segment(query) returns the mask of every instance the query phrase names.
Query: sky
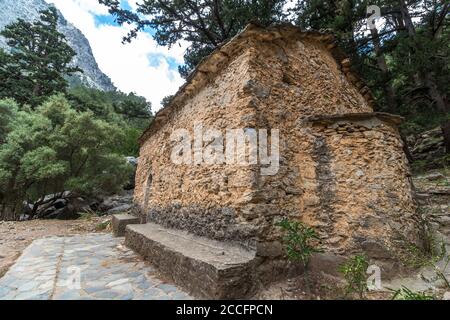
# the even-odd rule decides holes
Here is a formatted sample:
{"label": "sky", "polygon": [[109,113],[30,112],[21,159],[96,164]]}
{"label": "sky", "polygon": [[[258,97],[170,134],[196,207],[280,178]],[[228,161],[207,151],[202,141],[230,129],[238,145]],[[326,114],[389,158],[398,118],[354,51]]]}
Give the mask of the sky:
{"label": "sky", "polygon": [[[81,31],[89,41],[95,58],[101,70],[108,76],[119,90],[126,93],[133,92],[144,97],[152,103],[152,110],[156,111],[161,108],[160,102],[165,96],[173,94],[184,83],[178,72],[178,65],[183,64],[183,55],[188,43],[177,44],[170,49],[158,45],[149,32],[140,32],[137,38],[130,43],[122,44],[122,37],[127,34],[131,27],[126,25],[122,26],[117,25],[109,14],[106,7],[99,4],[97,0],[45,0],[49,3],[52,3],[61,11],[65,18]],[[122,7],[136,8],[136,0],[122,0]]]}

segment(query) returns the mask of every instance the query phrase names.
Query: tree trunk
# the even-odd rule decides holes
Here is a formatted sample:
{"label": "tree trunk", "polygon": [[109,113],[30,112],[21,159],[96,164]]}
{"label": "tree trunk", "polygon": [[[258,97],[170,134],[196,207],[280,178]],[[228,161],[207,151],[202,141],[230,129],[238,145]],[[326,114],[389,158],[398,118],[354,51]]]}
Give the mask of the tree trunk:
{"label": "tree trunk", "polygon": [[414,37],[415,35],[415,28],[407,6],[405,1],[403,0],[399,0],[399,7],[404,24],[409,35],[409,36]]}
{"label": "tree trunk", "polygon": [[450,121],[448,118],[443,124],[441,127],[444,139],[444,143],[447,155],[448,154],[450,154]]}
{"label": "tree trunk", "polygon": [[440,92],[436,84],[433,76],[431,72],[426,72],[424,76],[424,83],[428,89],[429,94],[432,100],[435,102],[437,110],[445,114],[449,112],[450,112],[450,109],[448,105],[445,101],[443,96]]}
{"label": "tree trunk", "polygon": [[380,40],[378,30],[374,27],[370,29],[371,31],[372,40],[374,45],[374,50],[376,55],[376,59],[378,66],[382,72],[383,80],[383,91],[385,95],[388,108],[390,112],[395,113],[397,112],[397,103],[394,89],[390,83],[391,78],[386,61],[384,54],[382,53]]}
{"label": "tree trunk", "polygon": [[[420,79],[421,83],[425,85],[428,91],[429,96],[435,104],[436,109],[440,112],[447,116],[450,111],[450,106],[445,100],[444,95],[440,91],[438,87],[433,74],[429,70],[424,72],[419,72],[416,76]],[[414,26],[406,4],[404,0],[399,0],[399,8],[406,27],[408,33],[411,38],[414,39],[416,38],[416,34]],[[444,143],[446,147],[446,152],[449,153],[450,151],[450,135],[449,120],[445,119],[441,125],[442,130],[444,138]],[[419,41],[416,40],[415,42],[417,46],[421,45]]]}
{"label": "tree trunk", "polygon": [[407,141],[406,137],[402,134],[400,132],[400,137],[403,143],[403,150],[409,162],[411,163],[415,160],[414,159],[407,143]]}

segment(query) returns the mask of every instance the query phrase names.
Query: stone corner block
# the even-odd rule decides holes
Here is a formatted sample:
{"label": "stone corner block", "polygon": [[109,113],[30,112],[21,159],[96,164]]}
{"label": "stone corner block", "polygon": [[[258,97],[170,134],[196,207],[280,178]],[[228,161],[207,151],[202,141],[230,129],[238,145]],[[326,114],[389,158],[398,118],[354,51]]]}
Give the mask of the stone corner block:
{"label": "stone corner block", "polygon": [[140,222],[140,218],[129,214],[114,214],[112,217],[112,227],[113,235],[117,237],[120,237],[125,235],[125,230],[127,225],[132,224],[139,224]]}

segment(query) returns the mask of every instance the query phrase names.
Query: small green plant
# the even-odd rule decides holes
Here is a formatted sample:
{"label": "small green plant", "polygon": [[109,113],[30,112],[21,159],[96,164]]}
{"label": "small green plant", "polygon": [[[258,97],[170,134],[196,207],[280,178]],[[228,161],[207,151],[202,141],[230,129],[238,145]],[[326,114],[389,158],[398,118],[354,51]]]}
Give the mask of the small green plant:
{"label": "small green plant", "polygon": [[450,279],[448,279],[446,275],[447,273],[447,269],[450,263],[450,256],[447,252],[446,245],[443,241],[441,244],[441,253],[439,254],[440,262],[442,263],[440,267],[438,261],[437,261],[433,263],[433,268],[436,275],[436,276],[430,279],[434,281],[440,279],[443,281],[447,289],[450,289]]}
{"label": "small green plant", "polygon": [[426,160],[416,160],[412,163],[411,168],[412,166],[412,171],[416,173],[421,173],[425,172],[427,164],[428,164]]}
{"label": "small green plant", "polygon": [[276,224],[283,229],[286,233],[283,239],[288,259],[294,262],[301,262],[306,270],[310,257],[315,253],[323,252],[321,249],[316,247],[316,245],[320,240],[315,230],[307,226],[303,223],[299,221],[289,221],[288,219],[284,219]]}
{"label": "small green plant", "polygon": [[392,299],[393,300],[435,300],[435,296],[429,295],[424,292],[414,292],[408,288],[404,286],[403,285],[401,289],[395,290],[389,289],[393,292]]}
{"label": "small green plant", "polygon": [[418,208],[418,216],[419,220],[418,223],[421,242],[420,246],[410,241],[402,234],[398,234],[399,238],[404,242],[404,249],[399,257],[402,262],[406,265],[413,268],[419,268],[427,266],[433,266],[434,264],[445,256],[445,246],[436,239],[435,233],[430,223],[430,217],[434,211],[430,209]]}
{"label": "small green plant", "polygon": [[345,279],[347,283],[346,288],[346,295],[352,293],[356,293],[359,295],[360,299],[364,299],[367,288],[367,277],[366,272],[369,265],[367,258],[363,255],[355,255],[339,267],[339,271],[343,274]]}
{"label": "small green plant", "polygon": [[95,228],[97,232],[98,231],[102,231],[105,230],[109,227],[110,221],[106,221],[104,222],[98,223]]}
{"label": "small green plant", "polygon": [[93,216],[91,212],[80,212],[79,215],[80,215],[78,219],[81,220],[91,220]]}
{"label": "small green plant", "polygon": [[307,226],[303,223],[299,221],[291,221],[287,219],[284,219],[276,224],[285,231],[285,235],[283,239],[287,256],[290,261],[295,262],[301,262],[303,266],[303,274],[304,282],[308,291],[310,287],[308,279],[307,267],[312,254],[322,252],[322,250],[316,246],[320,243],[320,239],[316,232],[313,228]]}

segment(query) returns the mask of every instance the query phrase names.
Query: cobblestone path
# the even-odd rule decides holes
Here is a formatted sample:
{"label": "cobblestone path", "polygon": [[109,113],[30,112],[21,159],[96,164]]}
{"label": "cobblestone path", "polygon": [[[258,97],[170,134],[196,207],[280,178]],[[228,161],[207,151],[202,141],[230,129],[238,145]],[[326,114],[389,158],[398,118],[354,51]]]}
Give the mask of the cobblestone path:
{"label": "cobblestone path", "polygon": [[0,300],[76,300],[80,299],[155,300],[168,300],[191,299],[189,295],[175,286],[160,279],[156,271],[147,263],[143,261],[132,251],[123,245],[123,238],[115,238],[108,234],[86,234],[68,237],[49,237],[36,240],[28,247],[24,251],[20,258],[0,280]]}

